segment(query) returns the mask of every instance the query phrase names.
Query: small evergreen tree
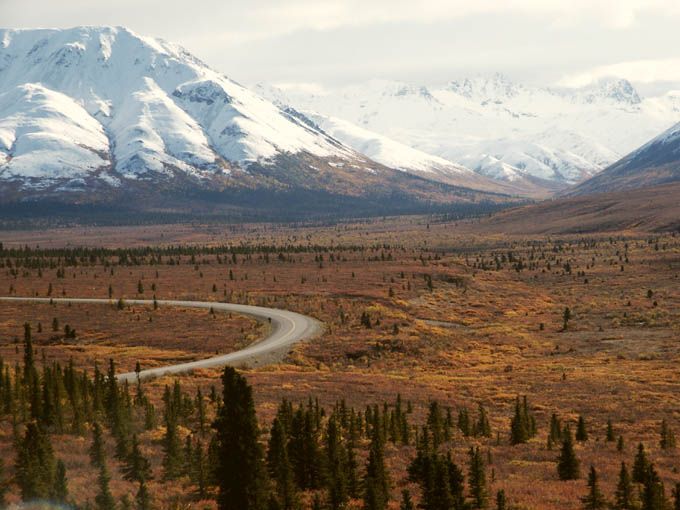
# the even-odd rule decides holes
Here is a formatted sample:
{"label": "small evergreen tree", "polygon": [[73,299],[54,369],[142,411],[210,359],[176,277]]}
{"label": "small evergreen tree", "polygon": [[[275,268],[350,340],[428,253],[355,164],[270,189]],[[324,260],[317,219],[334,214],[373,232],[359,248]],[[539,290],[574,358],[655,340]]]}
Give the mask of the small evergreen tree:
{"label": "small evergreen tree", "polygon": [[619,435],[617,442],[617,446],[616,447],[618,452],[622,452],[624,448],[624,440],[622,435]]}
{"label": "small evergreen tree", "polygon": [[665,418],[662,421],[660,435],[660,447],[665,450],[667,449],[674,448],[676,445],[674,433],[670,428]]}
{"label": "small evergreen tree", "polygon": [[664,485],[655,469],[652,463],[648,467],[642,490],[641,498],[642,510],[665,510],[667,507],[667,503],[665,495]]}
{"label": "small evergreen tree", "polygon": [[575,438],[578,441],[588,441],[588,434],[583,417],[579,416],[578,420],[576,433]]}
{"label": "small evergreen tree", "polygon": [[638,483],[644,483],[647,476],[649,464],[646,455],[643,444],[639,442],[637,453],[634,460],[632,471],[632,478],[633,482]]}
{"label": "small evergreen tree", "polygon": [[244,377],[231,367],[225,367],[222,377],[223,389],[223,400],[214,423],[218,463],[216,467],[215,476],[219,490],[217,500],[219,510],[261,510],[266,503],[265,488],[265,466],[262,449],[258,441],[258,428],[251,388]]}
{"label": "small evergreen tree", "polygon": [[384,445],[380,429],[376,428],[374,430],[367,462],[364,483],[365,488],[364,497],[364,510],[384,510],[387,506],[390,494],[391,482],[384,457]]}
{"label": "small evergreen tree", "polygon": [[564,308],[563,317],[563,330],[566,330],[568,326],[568,322],[572,319],[572,315],[571,311],[569,307]]}
{"label": "small evergreen tree", "polygon": [[589,472],[587,485],[588,487],[588,491],[587,495],[581,498],[584,510],[596,510],[605,508],[607,503],[599,488],[597,472],[592,465]]}
{"label": "small evergreen tree", "polygon": [[151,510],[152,508],[151,497],[149,493],[145,481],[140,481],[139,488],[135,496],[136,510]]}
{"label": "small evergreen tree", "polygon": [[134,481],[143,482],[152,479],[151,466],[149,462],[142,454],[140,448],[138,439],[136,434],[133,434],[130,452],[125,460],[122,472],[125,479],[129,481]]}
{"label": "small evergreen tree", "polygon": [[96,510],[115,510],[116,506],[115,500],[109,488],[110,476],[106,465],[104,462],[99,469],[99,473],[97,482],[98,484],[98,492],[95,499]]}
{"label": "small evergreen tree", "polygon": [[616,440],[614,431],[611,419],[607,419],[606,437],[606,441],[609,442],[613,442]]}
{"label": "small evergreen tree", "polygon": [[633,495],[633,488],[630,475],[628,470],[626,464],[622,461],[615,493],[615,504],[617,509],[624,510],[630,510],[634,508]]}
{"label": "small evergreen tree", "polygon": [[415,507],[412,501],[410,491],[407,489],[403,489],[402,492],[402,499],[400,505],[400,510],[415,510]]}
{"label": "small evergreen tree", "polygon": [[25,435],[18,446],[18,452],[16,464],[16,480],[20,490],[23,501],[40,500],[50,500],[54,495],[56,472],[56,462],[49,438],[34,422],[29,422],[26,427]]}
{"label": "small evergreen tree", "polygon": [[486,484],[486,477],[484,460],[479,448],[475,448],[471,447],[469,453],[470,460],[468,476],[469,494],[471,501],[471,508],[478,509],[486,508],[488,499]]}
{"label": "small evergreen tree", "polygon": [[497,491],[496,498],[496,506],[497,510],[506,510],[506,498],[504,490],[503,491],[502,489]]}
{"label": "small evergreen tree", "polygon": [[54,498],[56,502],[62,504],[66,503],[68,496],[68,488],[66,474],[66,469],[64,464],[61,459],[57,461],[56,470],[54,493]]}
{"label": "small evergreen tree", "polygon": [[557,467],[558,475],[560,480],[573,480],[579,478],[579,462],[575,454],[573,447],[573,442],[571,432],[567,425],[563,431],[563,441]]}
{"label": "small evergreen tree", "polygon": [[517,397],[514,415],[511,422],[511,434],[510,441],[512,445],[528,442],[527,441],[536,434],[536,424],[533,416],[528,409],[527,399],[525,395],[521,404],[519,397]]}

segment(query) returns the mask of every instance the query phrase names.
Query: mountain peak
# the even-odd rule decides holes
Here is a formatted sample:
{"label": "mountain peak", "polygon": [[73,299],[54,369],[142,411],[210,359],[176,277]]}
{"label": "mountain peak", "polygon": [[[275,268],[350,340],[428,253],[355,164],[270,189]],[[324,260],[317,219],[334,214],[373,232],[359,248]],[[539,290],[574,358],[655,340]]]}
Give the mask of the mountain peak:
{"label": "mountain peak", "polygon": [[487,76],[481,76],[470,78],[465,78],[460,81],[456,80],[450,81],[446,88],[448,90],[472,100],[483,102],[486,101],[501,101],[509,99],[516,96],[523,90],[522,86],[515,83],[502,73],[494,73],[493,75]]}
{"label": "mountain peak", "polygon": [[618,103],[630,105],[636,105],[641,103],[641,99],[637,91],[628,80],[620,78],[603,78],[590,86],[584,87],[582,96],[586,103],[593,103],[603,99],[612,101]]}

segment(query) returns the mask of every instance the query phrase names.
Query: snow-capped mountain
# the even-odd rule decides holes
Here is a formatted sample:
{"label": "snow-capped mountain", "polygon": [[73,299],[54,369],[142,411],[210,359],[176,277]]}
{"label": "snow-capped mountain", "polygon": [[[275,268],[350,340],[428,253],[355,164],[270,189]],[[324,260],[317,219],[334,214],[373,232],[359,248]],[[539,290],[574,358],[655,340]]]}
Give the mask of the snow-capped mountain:
{"label": "snow-capped mountain", "polygon": [[97,171],[114,183],[121,177],[134,179],[175,169],[194,175],[229,173],[238,167],[244,169],[252,162],[265,162],[281,154],[305,153],[322,158],[334,157],[355,159],[357,155],[299,119],[286,113],[250,91],[209,68],[178,46],[156,39],[141,37],[126,29],[85,27],[67,30],[0,30],[0,179],[28,179],[35,186],[47,186],[51,179],[77,179]]}
{"label": "snow-capped mountain", "polygon": [[[496,192],[528,195],[533,190],[530,186],[520,187],[488,178],[478,174],[463,166],[418,150],[340,118],[323,115],[313,111],[301,110],[302,114],[329,135],[374,161],[391,168],[449,184]],[[285,94],[276,87],[257,85],[255,91],[271,100],[285,110]]]}
{"label": "snow-capped mountain", "polygon": [[312,95],[289,88],[279,94],[279,100],[301,109],[343,119],[421,151],[465,166],[483,175],[512,182],[537,182],[549,188],[558,189],[587,179],[680,118],[680,103],[677,93],[670,92],[662,97],[642,98],[627,80],[608,79],[580,89],[557,89],[532,87],[512,82],[500,74],[488,78],[465,79],[434,86],[415,86],[410,84],[377,80],[322,94]]}
{"label": "snow-capped mountain", "polygon": [[648,187],[680,181],[680,123],[678,123],[590,179],[561,193],[564,196],[575,196]]}
{"label": "snow-capped mountain", "polygon": [[[496,184],[461,167],[426,156],[430,161],[429,172],[406,173],[411,164],[395,169],[376,162],[334,138],[294,108],[277,105],[215,71],[177,45],[158,39],[140,36],[121,27],[81,27],[70,29],[0,30],[0,204],[49,198],[60,203],[106,203],[175,212],[183,202],[182,210],[223,211],[236,208],[323,213],[332,210],[368,214],[427,210],[432,204],[493,203],[508,201],[513,188]],[[401,149],[405,158],[417,159],[413,150]],[[485,191],[470,189],[476,185]]]}

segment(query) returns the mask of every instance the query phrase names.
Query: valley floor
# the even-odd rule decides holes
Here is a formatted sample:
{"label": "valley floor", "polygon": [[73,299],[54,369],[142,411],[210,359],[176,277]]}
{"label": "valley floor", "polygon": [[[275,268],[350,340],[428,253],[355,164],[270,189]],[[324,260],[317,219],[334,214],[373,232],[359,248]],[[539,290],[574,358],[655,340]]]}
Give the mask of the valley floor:
{"label": "valley floor", "polygon": [[[680,430],[680,376],[680,235],[669,234],[616,233],[562,236],[477,235],[469,222],[458,224],[439,217],[408,217],[300,227],[275,225],[84,228],[0,233],[0,294],[21,296],[90,297],[144,298],[228,301],[287,309],[315,317],[325,324],[324,335],[296,347],[282,363],[257,368],[241,367],[253,390],[264,443],[281,398],[306,403],[310,396],[329,411],[339,399],[362,413],[367,405],[393,403],[398,396],[412,403],[409,425],[423,426],[431,399],[456,415],[465,408],[475,417],[479,403],[488,411],[493,437],[465,437],[458,428],[443,448],[464,468],[472,445],[485,451],[488,493],[504,490],[511,508],[544,509],[581,508],[589,465],[597,467],[603,493],[612,500],[622,460],[630,467],[639,442],[643,444],[666,486],[667,497],[680,478],[678,450],[659,448],[661,420]],[[0,356],[12,367],[23,360],[23,323],[31,323],[37,363],[73,360],[74,366],[92,371],[95,360],[103,367],[114,357],[121,371],[132,370],[138,360],[143,368],[225,352],[255,341],[265,335],[265,327],[253,319],[189,310],[137,306],[12,304],[0,303]],[[55,434],[55,453],[65,459],[71,496],[82,504],[94,498],[96,475],[88,464],[89,435]],[[160,424],[139,434],[142,446],[157,476],[148,484],[158,509],[195,504],[190,479],[160,482],[163,428]],[[582,476],[576,481],[559,481],[555,467],[559,446],[547,447],[550,418],[554,412],[575,431],[577,418],[583,416],[590,438],[575,445]],[[388,442],[385,452],[393,483],[392,508],[398,508],[401,489],[410,488],[416,500],[421,496],[417,485],[409,481],[406,468],[415,454],[415,446]],[[538,427],[537,435],[524,444],[509,445],[510,424],[517,396],[526,396]],[[177,378],[189,396],[200,387],[206,396],[219,384],[219,371],[205,369]],[[10,474],[14,459],[11,422],[6,415],[0,427],[0,453]],[[145,382],[145,392],[160,410],[165,385],[173,385],[174,377]],[[123,479],[111,457],[113,495],[134,494],[134,486]],[[623,440],[622,452],[604,438],[608,419]],[[362,438],[356,451],[362,470],[369,441]],[[75,339],[61,335],[65,323],[76,329]],[[18,501],[18,489],[12,484],[7,500]],[[195,434],[193,417],[180,432]],[[79,245],[102,249],[78,253]],[[181,243],[194,249],[172,251]],[[210,497],[199,508],[215,506]]]}

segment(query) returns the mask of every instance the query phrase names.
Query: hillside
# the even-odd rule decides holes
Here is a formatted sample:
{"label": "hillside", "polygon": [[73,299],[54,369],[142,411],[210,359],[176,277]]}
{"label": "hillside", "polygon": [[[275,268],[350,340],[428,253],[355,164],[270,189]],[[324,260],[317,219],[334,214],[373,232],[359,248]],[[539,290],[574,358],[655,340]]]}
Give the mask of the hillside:
{"label": "hillside", "polygon": [[500,232],[508,234],[566,234],[629,231],[655,232],[680,230],[680,183],[676,182],[660,186],[554,200],[507,210],[496,214],[489,218],[465,227],[476,232]]}
{"label": "hillside", "polygon": [[590,179],[577,186],[563,191],[562,196],[579,196],[598,193],[655,186],[680,180],[680,122],[672,127]]}

